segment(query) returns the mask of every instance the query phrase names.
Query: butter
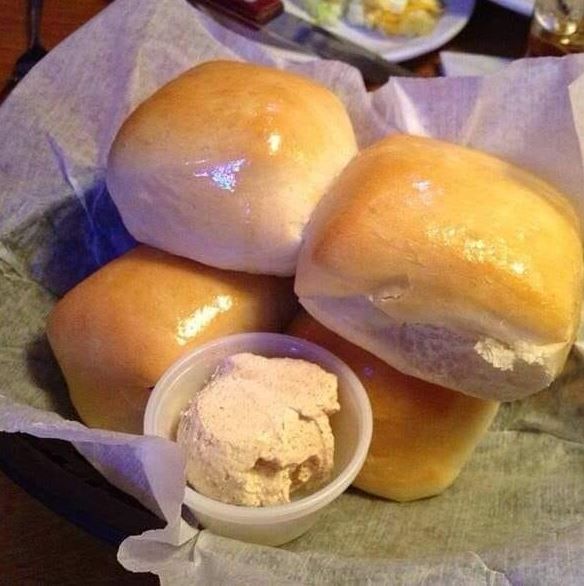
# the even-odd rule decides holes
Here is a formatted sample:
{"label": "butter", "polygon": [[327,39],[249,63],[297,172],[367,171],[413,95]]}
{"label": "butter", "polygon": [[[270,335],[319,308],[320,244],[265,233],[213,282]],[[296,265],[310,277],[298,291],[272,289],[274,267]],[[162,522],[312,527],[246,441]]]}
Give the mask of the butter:
{"label": "butter", "polygon": [[317,365],[300,359],[282,358],[267,358],[247,353],[232,356],[221,363],[209,383],[196,394],[180,419],[176,441],[184,447],[187,457],[186,475],[188,483],[202,494],[226,503],[250,506],[264,506],[289,502],[292,494],[300,489],[313,490],[327,481],[333,469],[334,440],[329,417],[340,409],[337,397],[337,378]]}

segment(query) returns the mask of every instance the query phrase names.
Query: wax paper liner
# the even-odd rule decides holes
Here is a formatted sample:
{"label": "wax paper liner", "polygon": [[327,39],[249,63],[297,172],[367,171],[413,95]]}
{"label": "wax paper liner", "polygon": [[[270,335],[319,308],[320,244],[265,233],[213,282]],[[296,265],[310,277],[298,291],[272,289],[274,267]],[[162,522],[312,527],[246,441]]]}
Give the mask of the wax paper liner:
{"label": "wax paper liner", "polygon": [[118,0],[49,54],[16,89],[0,109],[0,430],[68,440],[111,481],[168,521],[168,527],[125,540],[118,559],[130,570],[157,572],[163,584],[563,584],[582,584],[584,555],[584,372],[580,352],[574,351],[565,372],[552,387],[524,401],[506,405],[454,486],[439,497],[405,504],[387,502],[351,489],[328,508],[310,533],[279,549],[246,544],[194,529],[178,520],[184,487],[184,460],[178,447],[161,439],[92,430],[75,421],[65,386],[44,336],[45,318],[56,298],[102,265],[134,246],[104,186],[105,161],[112,139],[126,115],[158,87],[195,64],[214,58],[243,59],[299,70],[331,87],[346,104],[362,147],[396,130],[446,139],[485,150],[527,167],[565,191],[581,214],[584,197],[584,56],[519,61],[486,78],[429,79],[394,79],[378,91],[367,95],[358,71],[335,62],[285,63],[271,56],[270,50],[237,36],[179,0]]}

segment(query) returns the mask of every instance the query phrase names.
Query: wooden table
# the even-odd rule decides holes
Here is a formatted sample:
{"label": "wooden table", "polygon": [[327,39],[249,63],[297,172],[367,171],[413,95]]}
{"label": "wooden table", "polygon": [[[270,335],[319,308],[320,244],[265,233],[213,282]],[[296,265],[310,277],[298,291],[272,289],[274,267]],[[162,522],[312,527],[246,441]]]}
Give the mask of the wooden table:
{"label": "wooden table", "polygon": [[107,584],[123,586],[157,584],[158,580],[153,575],[128,573],[117,561],[115,548],[98,540],[49,510],[9,480],[4,474],[0,472],[0,584],[22,586],[76,585],[81,584],[85,586]]}
{"label": "wooden table", "polygon": [[[30,585],[107,584],[154,584],[158,581],[151,575],[134,575],[125,571],[117,563],[115,549],[78,529],[37,502],[0,472],[0,584]],[[483,0],[478,0],[478,6],[471,20],[462,33],[445,47],[450,50],[471,52],[518,58],[524,54],[529,20]],[[104,0],[49,0],[45,3],[42,26],[42,40],[46,48],[50,49],[109,4]],[[26,46],[25,23],[26,0],[0,0],[0,87],[4,86],[10,75],[14,63]],[[420,75],[430,76],[438,74],[438,52],[405,63]]]}
{"label": "wooden table", "polygon": [[[524,54],[528,29],[528,19],[484,0],[477,0],[477,7],[467,27],[452,41],[443,48],[450,50],[486,54],[509,57],[519,57]],[[45,48],[50,49],[109,4],[108,0],[47,0],[43,11],[42,38]],[[10,76],[15,61],[26,48],[25,21],[26,0],[0,0],[0,88]],[[438,51],[404,64],[422,75],[438,75]]]}

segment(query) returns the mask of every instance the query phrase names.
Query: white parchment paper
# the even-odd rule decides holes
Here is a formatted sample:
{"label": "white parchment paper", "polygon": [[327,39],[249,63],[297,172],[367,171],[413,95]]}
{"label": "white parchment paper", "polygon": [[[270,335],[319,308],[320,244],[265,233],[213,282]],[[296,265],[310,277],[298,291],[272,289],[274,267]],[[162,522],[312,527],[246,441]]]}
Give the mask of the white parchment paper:
{"label": "white parchment paper", "polygon": [[184,483],[183,456],[175,445],[162,439],[91,430],[75,421],[65,386],[44,337],[45,318],[56,298],[104,264],[135,245],[125,229],[104,185],[104,166],[110,143],[127,113],[162,84],[199,62],[215,58],[246,59],[298,70],[327,84],[346,102],[362,147],[394,130],[446,139],[488,151],[533,170],[565,191],[582,214],[584,198],[584,56],[519,61],[486,78],[395,79],[373,94],[366,94],[359,73],[344,64],[318,61],[295,66],[271,58],[269,52],[210,21],[181,0],[118,0],[53,51],[27,77],[0,108],[0,430],[67,439],[111,481],[168,521],[168,527],[125,540],[118,557],[127,569],[157,572],[163,584],[554,584],[584,584],[584,370],[580,353],[574,352],[562,377],[549,389],[517,404],[504,405],[495,423],[454,486],[439,497],[406,504],[390,503],[351,489],[326,510],[317,526],[303,537],[279,549],[244,544],[190,528],[179,519]]}

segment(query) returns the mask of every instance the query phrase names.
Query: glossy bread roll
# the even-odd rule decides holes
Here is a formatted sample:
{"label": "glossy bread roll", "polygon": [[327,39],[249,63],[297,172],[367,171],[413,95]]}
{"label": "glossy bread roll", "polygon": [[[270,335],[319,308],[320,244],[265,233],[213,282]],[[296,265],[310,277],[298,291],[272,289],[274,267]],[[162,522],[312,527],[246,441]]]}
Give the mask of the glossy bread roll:
{"label": "glossy bread roll", "polygon": [[249,331],[282,331],[297,308],[290,279],[222,271],[145,246],[138,247],[108,264],[72,289],[57,303],[49,317],[47,329],[48,339],[67,382],[71,399],[82,420],[89,426],[134,433],[142,433],[142,417],[151,389],[166,369],[184,352],[220,336]]}
{"label": "glossy bread roll", "polygon": [[302,232],[314,208],[330,184],[356,152],[356,143],[350,119],[341,101],[328,89],[305,77],[271,68],[238,62],[216,61],[197,66],[163,87],[136,109],[122,126],[112,146],[108,161],[107,185],[127,228],[138,241],[220,268],[264,274],[290,275],[294,273]]}
{"label": "glossy bread roll", "polygon": [[302,311],[292,323],[288,331],[292,335],[307,339],[325,347],[345,361],[359,377],[370,398],[373,414],[373,438],[365,464],[353,484],[363,490],[378,496],[399,501],[409,501],[439,494],[454,482],[463,466],[488,428],[498,409],[498,403],[474,398],[400,373],[371,354],[334,334]]}
{"label": "glossy bread roll", "polygon": [[521,169],[481,152],[427,138],[394,134],[361,152],[347,167],[317,209],[308,228],[299,261],[295,286],[302,305],[324,325],[405,373],[479,397],[510,401],[533,393],[547,386],[562,369],[578,328],[582,296],[582,249],[579,223],[567,199],[547,183]]}

